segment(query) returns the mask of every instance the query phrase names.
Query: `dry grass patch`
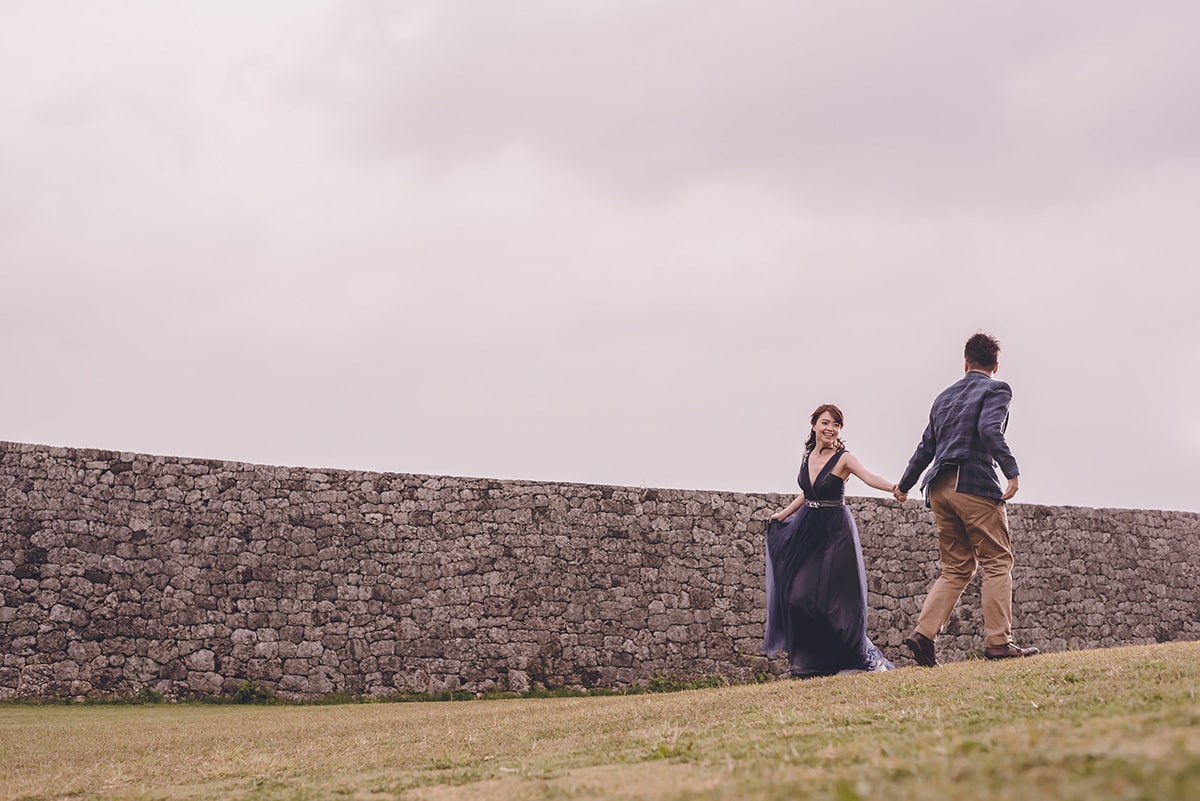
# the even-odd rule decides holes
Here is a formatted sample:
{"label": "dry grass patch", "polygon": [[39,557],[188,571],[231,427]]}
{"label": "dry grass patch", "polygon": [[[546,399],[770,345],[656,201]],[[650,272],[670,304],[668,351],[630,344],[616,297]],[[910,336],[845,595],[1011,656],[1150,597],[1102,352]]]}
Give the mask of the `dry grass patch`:
{"label": "dry grass patch", "polygon": [[220,707],[181,705],[114,707],[0,706],[0,798],[11,799],[425,799],[702,799],[887,798],[891,800],[975,797],[994,799],[1200,799],[1200,642],[1050,655],[1017,662],[964,662],[933,670],[916,669],[654,695],[582,698],[296,707]]}

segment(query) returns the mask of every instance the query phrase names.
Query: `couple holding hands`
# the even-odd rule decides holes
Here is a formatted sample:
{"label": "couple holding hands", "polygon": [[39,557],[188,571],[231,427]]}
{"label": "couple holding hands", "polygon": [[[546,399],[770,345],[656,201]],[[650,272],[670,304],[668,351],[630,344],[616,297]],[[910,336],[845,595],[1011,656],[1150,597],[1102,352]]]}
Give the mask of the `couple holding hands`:
{"label": "couple holding hands", "polygon": [[[1005,504],[1018,491],[1018,466],[1004,438],[1011,395],[1009,384],[995,379],[1000,344],[991,336],[980,332],[969,338],[964,349],[964,377],[940,393],[932,404],[929,423],[899,482],[892,483],[866,469],[839,439],[844,417],[838,408],[828,403],[815,409],[798,479],[801,491],[788,506],[772,515],[767,527],[765,652],[787,651],[793,677],[812,677],[848,671],[887,670],[894,667],[867,636],[867,596],[863,561],[857,526],[845,502],[845,483],[851,474],[902,502],[924,472],[921,487],[937,523],[941,573],[930,588],[915,627],[904,641],[919,666],[937,666],[935,640],[977,569],[982,567],[982,608],[986,637],[984,658],[999,659],[1034,655],[1038,649],[1018,647],[1012,640],[1012,555]],[[995,472],[997,464],[1008,482],[1002,489]]]}

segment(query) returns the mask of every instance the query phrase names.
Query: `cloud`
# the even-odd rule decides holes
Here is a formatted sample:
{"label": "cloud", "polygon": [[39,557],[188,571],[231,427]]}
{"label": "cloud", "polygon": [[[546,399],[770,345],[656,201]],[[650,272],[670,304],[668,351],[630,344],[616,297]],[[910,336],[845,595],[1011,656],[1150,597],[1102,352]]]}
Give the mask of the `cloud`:
{"label": "cloud", "polygon": [[1189,38],[1200,12],[1187,3],[1158,4],[1153,15],[1118,4],[1059,4],[1033,21],[1025,9],[943,3],[842,5],[759,2],[740,5],[737,15],[714,3],[517,3],[495,5],[443,2],[357,5],[343,12],[322,49],[321,66],[296,79],[310,98],[343,114],[349,138],[372,156],[413,160],[441,171],[517,146],[545,154],[599,184],[637,197],[672,192],[698,181],[754,177],[823,206],[883,203],[890,207],[1019,207],[1045,205],[1113,189],[1135,171],[1197,156],[1196,111],[1177,97],[1195,63]]}

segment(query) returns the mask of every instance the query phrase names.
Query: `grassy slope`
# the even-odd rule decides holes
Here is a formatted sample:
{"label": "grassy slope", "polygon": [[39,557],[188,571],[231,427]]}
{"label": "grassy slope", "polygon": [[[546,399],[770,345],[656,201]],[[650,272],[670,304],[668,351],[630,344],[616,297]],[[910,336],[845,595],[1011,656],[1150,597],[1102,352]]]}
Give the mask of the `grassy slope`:
{"label": "grassy slope", "polygon": [[1200,642],[1047,655],[1017,662],[964,662],[943,667],[642,696],[319,707],[58,707],[0,706],[0,798],[311,799],[333,797],[368,799],[756,798],[1005,799],[1200,799]]}

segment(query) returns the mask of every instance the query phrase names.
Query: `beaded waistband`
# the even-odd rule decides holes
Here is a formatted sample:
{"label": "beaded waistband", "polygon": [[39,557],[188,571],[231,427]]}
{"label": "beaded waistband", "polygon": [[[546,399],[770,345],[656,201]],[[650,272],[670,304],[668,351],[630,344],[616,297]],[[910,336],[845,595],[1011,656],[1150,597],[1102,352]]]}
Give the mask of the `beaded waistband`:
{"label": "beaded waistband", "polygon": [[845,505],[845,501],[825,500],[817,500],[815,501],[805,501],[805,505],[811,508],[815,508],[836,507]]}

